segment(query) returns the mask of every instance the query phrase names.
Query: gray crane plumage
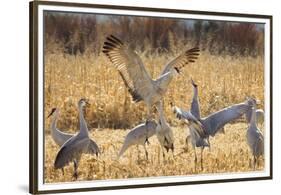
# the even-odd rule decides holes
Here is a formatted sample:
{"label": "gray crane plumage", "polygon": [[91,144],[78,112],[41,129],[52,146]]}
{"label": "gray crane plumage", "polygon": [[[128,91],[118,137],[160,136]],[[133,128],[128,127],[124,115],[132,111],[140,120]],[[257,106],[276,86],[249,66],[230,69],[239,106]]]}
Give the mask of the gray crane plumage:
{"label": "gray crane plumage", "polygon": [[256,121],[256,102],[257,101],[253,100],[253,107],[251,111],[252,112],[251,117],[250,123],[247,132],[247,142],[252,154],[254,158],[253,166],[255,170],[256,164],[258,162],[258,158],[264,154],[264,138],[261,132],[257,126]]}
{"label": "gray crane plumage", "polygon": [[86,100],[85,99],[81,99],[78,103],[79,112],[79,116],[80,130],[79,132],[64,143],[57,154],[54,165],[55,169],[63,169],[63,167],[67,165],[72,161],[76,161],[76,166],[74,172],[74,177],[77,178],[77,172],[78,166],[82,153],[95,154],[97,157],[100,152],[99,148],[95,142],[91,139],[89,137],[87,125],[83,114],[83,107],[87,104],[88,104]]}
{"label": "gray crane plumage", "polygon": [[191,108],[190,111],[192,115],[198,119],[202,118],[201,117],[200,110],[200,105],[198,95],[198,86],[191,78],[191,83],[193,87],[193,96],[191,104]]}
{"label": "gray crane plumage", "polygon": [[141,145],[143,146],[145,151],[146,159],[148,159],[148,154],[145,143],[148,143],[148,139],[156,134],[156,130],[157,124],[154,120],[152,120],[145,123],[143,123],[133,128],[127,135],[125,139],[121,149],[118,155],[118,159],[124,154],[127,149],[133,145]]}
{"label": "gray crane plumage", "polygon": [[48,114],[48,119],[51,116],[53,116],[50,129],[51,129],[51,135],[53,139],[58,146],[62,146],[65,142],[73,136],[73,134],[71,134],[63,132],[57,128],[57,122],[59,115],[59,109],[57,108],[53,108],[49,115]]}
{"label": "gray crane plumage", "polygon": [[200,49],[196,47],[185,51],[180,55],[166,64],[160,76],[155,80],[153,80],[146,70],[144,65],[141,59],[134,50],[130,48],[129,44],[125,44],[119,39],[112,35],[107,37],[103,47],[103,51],[110,60],[121,76],[121,77],[133,98],[134,102],[144,101],[148,108],[148,119],[150,119],[152,106],[161,101],[168,88],[169,85],[175,75],[186,65],[195,62],[199,54]]}
{"label": "gray crane plumage", "polygon": [[[244,114],[250,110],[252,106],[252,102],[251,99],[247,99],[245,102],[233,105],[223,109],[217,112],[213,113],[208,116],[204,118],[197,119],[202,125],[203,126],[199,126],[189,125],[191,139],[193,147],[193,148],[197,147],[201,147],[201,162],[203,161],[202,158],[203,149],[207,146],[210,146],[209,140],[209,136],[215,136],[218,131],[223,128],[226,124],[238,119],[239,118]],[[185,111],[177,107],[174,107],[174,111],[179,119],[184,119],[189,121],[194,118],[196,119],[196,118],[191,112]],[[195,163],[197,159],[196,155],[196,151],[195,153]],[[202,162],[201,164],[201,168],[203,168]]]}
{"label": "gray crane plumage", "polygon": [[[245,102],[233,105],[211,114],[209,116],[199,119],[199,120],[202,124],[204,128],[205,133],[204,138],[208,137],[209,136],[215,136],[215,135],[218,131],[219,130],[226,125],[226,124],[238,119],[239,118],[249,110],[252,106],[249,100],[246,100]],[[184,114],[187,112],[183,110],[179,108],[178,108],[174,110],[176,111],[177,117],[184,118],[185,118],[186,114]]]}
{"label": "gray crane plumage", "polygon": [[246,100],[245,102],[233,105],[225,108],[206,117],[201,119],[202,125],[203,123],[204,128],[208,135],[215,136],[215,135],[218,131],[219,130],[225,126],[226,124],[238,119],[250,109],[252,105],[250,104],[249,100]]}
{"label": "gray crane plumage", "polygon": [[[200,106],[198,94],[198,86],[191,78],[191,82],[193,90],[193,94],[190,111],[193,116],[199,120],[201,119],[200,108]],[[190,139],[194,150],[195,148],[195,146],[199,147],[200,144],[194,144],[197,142],[201,143],[201,146],[204,147],[209,147],[209,149],[211,149],[209,139],[209,137],[206,138],[208,143],[207,145],[205,139],[201,140],[199,140],[200,138],[194,134],[195,131],[194,128],[186,138],[186,144],[188,148],[188,143]],[[225,129],[221,128],[223,129],[219,130],[221,132]],[[191,127],[190,125],[187,127]]]}
{"label": "gray crane plumage", "polygon": [[156,104],[156,105],[159,116],[159,120],[158,124],[156,128],[156,132],[157,138],[159,142],[162,149],[163,154],[163,158],[165,158],[164,147],[168,153],[170,149],[171,150],[173,154],[174,150],[174,139],[173,132],[171,128],[167,122],[165,118],[163,108],[162,101],[161,101]]}

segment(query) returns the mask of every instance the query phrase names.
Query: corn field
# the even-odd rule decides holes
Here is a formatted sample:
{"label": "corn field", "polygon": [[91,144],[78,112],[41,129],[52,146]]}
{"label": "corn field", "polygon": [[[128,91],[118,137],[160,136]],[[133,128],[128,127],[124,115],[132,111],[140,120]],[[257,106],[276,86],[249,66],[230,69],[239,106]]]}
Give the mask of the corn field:
{"label": "corn field", "polygon": [[[246,142],[246,135],[247,125],[243,119],[231,124],[226,125],[225,129],[226,133],[217,135],[211,139],[211,150],[205,149],[203,155],[204,170],[197,169],[194,163],[194,154],[191,146],[187,147],[185,143],[187,132],[187,127],[175,118],[169,103],[189,109],[192,95],[192,87],[190,83],[191,77],[198,85],[202,117],[230,105],[244,101],[248,95],[261,101],[260,108],[264,107],[264,72],[263,57],[259,56],[253,57],[249,56],[211,55],[208,51],[203,51],[196,63],[187,66],[180,75],[172,81],[164,100],[165,114],[174,132],[175,140],[175,158],[170,154],[164,159],[156,136],[152,137],[148,146],[149,160],[145,160],[143,147],[130,147],[118,162],[116,159],[125,137],[131,128],[145,121],[146,107],[143,103],[134,104],[119,75],[110,62],[102,53],[78,55],[74,56],[65,54],[61,52],[54,53],[46,51],[45,60],[45,116],[47,116],[53,107],[60,108],[60,114],[57,127],[64,132],[76,133],[78,129],[78,114],[77,101],[83,97],[88,98],[91,105],[85,110],[85,115],[90,131],[90,137],[96,141],[102,151],[100,158],[89,155],[83,155],[78,169],[79,175],[78,180],[87,180],[129,178],[172,175],[184,175],[210,173],[247,172],[251,170],[252,157]],[[52,139],[50,133],[50,126],[51,120],[45,118],[45,182],[60,182],[73,181],[73,168],[72,164],[66,167],[64,176],[60,170],[55,170],[53,166],[55,157],[59,148]],[[185,48],[176,47],[174,53],[168,52],[154,53],[152,54],[148,51],[138,52],[151,76],[156,79],[166,63]],[[261,160],[258,170],[263,170],[264,164]]]}

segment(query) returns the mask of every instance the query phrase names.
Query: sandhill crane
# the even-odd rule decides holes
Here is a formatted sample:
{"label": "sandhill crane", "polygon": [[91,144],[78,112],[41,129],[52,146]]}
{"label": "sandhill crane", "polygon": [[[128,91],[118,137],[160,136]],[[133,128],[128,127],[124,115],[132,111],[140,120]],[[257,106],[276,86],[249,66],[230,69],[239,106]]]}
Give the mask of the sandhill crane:
{"label": "sandhill crane", "polygon": [[79,112],[79,116],[80,130],[79,132],[64,143],[57,154],[54,165],[55,169],[63,169],[63,167],[67,165],[72,161],[76,161],[76,165],[74,169],[74,176],[76,180],[78,176],[77,170],[78,168],[78,164],[83,153],[94,154],[95,154],[97,157],[100,152],[100,151],[97,145],[93,140],[89,138],[89,135],[86,121],[85,120],[83,112],[83,107],[89,104],[86,99],[81,99],[78,103]]}
{"label": "sandhill crane", "polygon": [[[190,130],[191,128],[195,133],[191,133],[191,137],[193,144],[192,144],[194,148],[197,147],[201,147],[201,160],[204,147],[209,146],[210,145],[208,140],[209,136],[215,136],[216,133],[228,123],[229,123],[239,118],[249,110],[252,106],[252,99],[250,98],[245,101],[245,102],[233,105],[225,108],[217,112],[213,113],[206,117],[205,118],[197,119],[202,125],[202,131],[200,127],[199,131],[198,128],[200,126],[194,126],[189,125]],[[175,106],[174,111],[179,119],[184,119],[190,121],[191,117],[194,121],[194,117],[196,119],[191,113],[192,112],[185,111]],[[201,168],[203,168],[202,164],[201,163]]]}
{"label": "sandhill crane", "polygon": [[[200,109],[200,105],[198,95],[198,85],[194,82],[192,78],[191,77],[191,82],[193,89],[193,95],[192,99],[191,106],[190,110],[191,114],[199,120],[201,119]],[[189,140],[191,140],[191,135],[188,135],[186,138],[186,144],[188,145]],[[224,127],[222,127],[222,128],[218,130],[218,132],[222,133],[226,133],[224,131]],[[210,145],[209,138],[208,136],[207,140],[209,144],[209,148],[211,148]]]}
{"label": "sandhill crane", "polygon": [[151,117],[151,110],[153,105],[162,100],[163,97],[167,90],[170,83],[175,75],[178,74],[183,67],[188,64],[195,62],[199,54],[199,48],[195,47],[191,49],[185,51],[167,64],[160,75],[156,80],[153,80],[146,70],[144,65],[141,59],[134,50],[131,49],[129,45],[124,43],[119,39],[112,35],[107,37],[103,47],[103,51],[118,71],[122,78],[132,97],[135,102],[144,101],[148,108],[148,112],[147,119],[149,120]]}
{"label": "sandhill crane", "polygon": [[59,109],[57,108],[53,108],[47,118],[50,118],[48,117],[53,116],[51,124],[51,135],[53,139],[57,145],[62,146],[67,140],[73,136],[73,134],[66,133],[61,131],[57,128],[57,122],[59,114]]}
{"label": "sandhill crane", "polygon": [[256,123],[256,102],[253,98],[253,105],[250,123],[249,127],[247,131],[247,142],[254,158],[253,167],[255,170],[256,164],[258,161],[259,157],[263,155],[264,153],[264,138],[261,132],[257,126]]}
{"label": "sandhill crane", "polygon": [[162,101],[161,101],[156,104],[157,110],[159,114],[159,122],[156,128],[156,133],[159,143],[160,143],[163,154],[163,158],[165,158],[164,147],[168,153],[171,148],[172,154],[174,151],[174,139],[173,132],[171,128],[167,122],[164,115]]}
{"label": "sandhill crane", "polygon": [[156,132],[157,123],[153,120],[143,123],[133,128],[127,135],[124,142],[122,147],[118,155],[118,160],[130,146],[135,145],[142,145],[144,148],[147,161],[148,159],[148,153],[146,149],[146,145],[144,144],[149,143],[148,138],[152,137]]}

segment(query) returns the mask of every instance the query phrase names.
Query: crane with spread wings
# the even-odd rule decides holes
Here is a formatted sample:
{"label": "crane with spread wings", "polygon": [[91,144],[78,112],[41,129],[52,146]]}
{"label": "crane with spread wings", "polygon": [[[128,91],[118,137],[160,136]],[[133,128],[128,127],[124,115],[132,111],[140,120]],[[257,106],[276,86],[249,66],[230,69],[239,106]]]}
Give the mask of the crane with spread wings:
{"label": "crane with spread wings", "polygon": [[147,119],[149,120],[151,117],[151,110],[153,106],[160,101],[161,101],[168,88],[168,87],[174,76],[180,73],[181,69],[187,65],[195,62],[198,57],[200,51],[198,47],[196,47],[187,50],[169,62],[165,65],[163,70],[160,75],[157,79],[152,79],[148,73],[141,59],[137,53],[131,48],[129,44],[124,43],[119,39],[112,35],[107,37],[103,47],[103,52],[107,56],[114,66],[118,71],[134,101],[137,102],[144,101],[148,108],[148,112]]}

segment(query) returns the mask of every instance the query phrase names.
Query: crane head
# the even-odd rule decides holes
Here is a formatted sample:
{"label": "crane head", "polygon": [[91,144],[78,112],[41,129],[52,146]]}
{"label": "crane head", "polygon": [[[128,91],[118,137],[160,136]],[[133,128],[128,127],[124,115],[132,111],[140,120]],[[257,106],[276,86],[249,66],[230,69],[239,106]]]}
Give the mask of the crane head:
{"label": "crane head", "polygon": [[252,106],[256,106],[256,105],[260,104],[260,100],[256,100],[255,98],[251,97],[247,97],[247,100],[246,100],[248,104],[248,105]]}
{"label": "crane head", "polygon": [[78,103],[79,108],[80,106],[84,107],[85,106],[90,105],[87,99],[83,98],[81,98]]}
{"label": "crane head", "polygon": [[191,77],[191,83],[195,89],[196,88],[199,86],[193,81],[193,80]]}

